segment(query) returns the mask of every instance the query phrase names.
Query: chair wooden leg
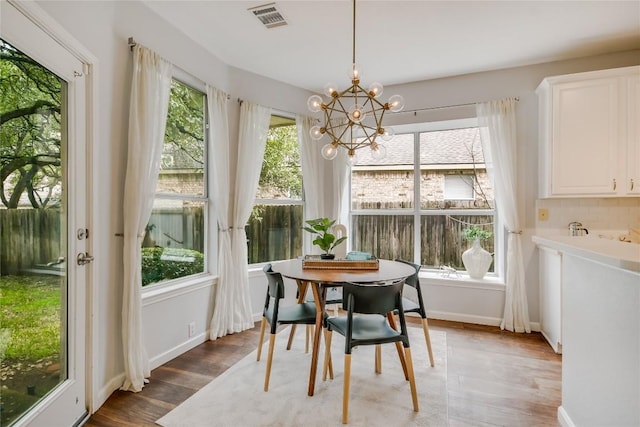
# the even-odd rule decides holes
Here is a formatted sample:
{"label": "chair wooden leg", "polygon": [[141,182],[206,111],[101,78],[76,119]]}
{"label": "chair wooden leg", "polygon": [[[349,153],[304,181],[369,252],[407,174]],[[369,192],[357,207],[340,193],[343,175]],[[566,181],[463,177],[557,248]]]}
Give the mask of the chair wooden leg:
{"label": "chair wooden leg", "polygon": [[330,373],[330,379],[333,379],[333,370],[331,366],[331,347],[332,331],[326,330],[325,333],[325,354],[323,370],[323,381],[326,381],[328,370]]}
{"label": "chair wooden leg", "polygon": [[266,327],[266,325],[267,321],[265,317],[263,317],[261,323],[259,339],[259,342],[257,350],[257,361],[260,361],[263,342],[264,338],[264,334]]}
{"label": "chair wooden leg", "polygon": [[270,334],[270,338],[268,356],[266,371],[265,377],[264,390],[265,392],[268,391],[269,384],[270,374],[272,363],[275,340],[276,334]]}
{"label": "chair wooden leg", "polygon": [[343,410],[342,423],[347,425],[348,421],[348,411],[349,401],[350,381],[351,359],[351,354],[345,354],[344,365],[344,376],[343,399]]}
{"label": "chair wooden leg", "polygon": [[[399,341],[394,344],[396,344],[396,348],[403,370],[406,380],[409,380],[406,363],[402,345]],[[394,316],[392,312],[387,313],[387,318],[391,327],[397,331],[398,329],[396,321]]]}
{"label": "chair wooden leg", "polygon": [[289,350],[291,349],[292,343],[295,335],[296,329],[297,324],[292,324],[290,330],[289,338],[288,341],[286,349]]}
{"label": "chair wooden leg", "polygon": [[416,412],[420,411],[419,410],[416,386],[411,353],[410,348],[406,347],[404,350],[408,368],[409,374],[409,379],[412,397],[414,410]]}
{"label": "chair wooden leg", "polygon": [[430,337],[428,322],[427,318],[424,318],[422,322],[425,339],[428,351],[429,358],[431,367],[434,367],[434,359],[431,342]]}
{"label": "chair wooden leg", "polygon": [[375,373],[380,374],[381,372],[381,346],[382,345],[378,344],[375,347]]}

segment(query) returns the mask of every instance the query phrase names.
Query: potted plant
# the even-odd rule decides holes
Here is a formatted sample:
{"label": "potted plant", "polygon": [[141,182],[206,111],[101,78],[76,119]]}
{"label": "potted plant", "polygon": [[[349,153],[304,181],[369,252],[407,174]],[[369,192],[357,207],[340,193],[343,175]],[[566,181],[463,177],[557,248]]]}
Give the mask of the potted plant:
{"label": "potted plant", "polygon": [[482,279],[487,272],[492,262],[492,254],[487,251],[481,246],[480,242],[489,238],[492,237],[492,233],[483,229],[476,225],[471,225],[462,231],[463,238],[473,242],[471,247],[462,253],[462,260],[467,272],[472,279]]}
{"label": "potted plant", "polygon": [[330,252],[338,245],[347,239],[346,235],[337,239],[330,231],[336,221],[328,218],[319,218],[305,221],[308,226],[303,227],[305,230],[316,236],[312,243],[324,251],[324,253],[320,255],[322,259],[332,259],[336,256]]}

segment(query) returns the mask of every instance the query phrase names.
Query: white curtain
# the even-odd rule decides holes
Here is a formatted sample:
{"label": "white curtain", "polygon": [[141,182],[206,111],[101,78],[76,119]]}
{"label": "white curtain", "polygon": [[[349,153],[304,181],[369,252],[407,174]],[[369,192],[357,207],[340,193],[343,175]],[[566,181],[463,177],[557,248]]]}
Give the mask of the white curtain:
{"label": "white curtain", "polygon": [[348,197],[348,190],[350,167],[348,161],[347,150],[340,149],[338,155],[332,162],[333,189],[329,203],[329,217],[338,219],[337,223],[346,225],[348,221],[349,204]]}
{"label": "white curtain", "polygon": [[232,276],[224,283],[219,283],[217,287],[211,332],[212,339],[231,333],[239,332],[253,327],[248,282],[248,272],[246,234],[244,227],[248,220],[253,207],[261,170],[271,113],[270,109],[244,101],[241,106],[238,151],[238,159],[236,169],[236,181],[233,208],[232,223],[230,224],[233,265]]}
{"label": "white curtain", "polygon": [[222,292],[229,292],[230,283],[233,279],[234,263],[232,254],[231,233],[229,226],[231,220],[229,208],[230,193],[229,176],[229,140],[227,94],[217,89],[206,85],[209,121],[208,138],[209,142],[210,186],[213,205],[216,209],[218,224],[218,282],[216,288],[217,292],[213,299],[214,312],[210,325],[210,339],[214,340],[218,337],[217,333],[224,333],[225,328],[217,329],[217,325],[222,325],[222,316],[227,308],[215,305],[223,301]]}
{"label": "white curtain", "polygon": [[498,214],[508,231],[505,281],[506,285],[505,304],[501,329],[518,332],[531,332],[526,292],[524,268],[521,243],[521,214],[518,210],[518,175],[516,133],[515,98],[476,104],[476,108],[487,169],[494,182],[496,197],[496,206]]}
{"label": "white curtain", "polygon": [[322,157],[319,143],[315,143],[311,137],[309,132],[315,121],[312,117],[296,115],[296,121],[304,188],[305,200],[305,219],[314,219],[322,216],[322,207],[324,204],[324,184],[325,180],[324,165],[325,159]]}
{"label": "white curtain", "polygon": [[133,48],[133,72],[130,101],[128,141],[128,154],[124,193],[123,213],[124,217],[124,247],[123,258],[124,268],[122,322],[122,333],[125,370],[125,381],[120,389],[135,392],[141,391],[150,374],[148,358],[143,344],[141,310],[141,245],[152,209],[164,139],[165,128],[168,109],[172,69],[172,65],[148,49],[138,44]]}
{"label": "white curtain", "polygon": [[[339,148],[338,156],[333,160],[325,160],[321,154],[321,147],[324,143],[313,141],[309,132],[315,121],[314,117],[296,116],[297,127],[305,196],[305,219],[313,219],[321,217],[326,217],[337,220],[336,224],[348,224],[348,204],[344,202],[347,196],[349,167],[345,150]],[[305,239],[305,248],[304,253],[311,253],[316,249],[311,244],[310,239]]]}

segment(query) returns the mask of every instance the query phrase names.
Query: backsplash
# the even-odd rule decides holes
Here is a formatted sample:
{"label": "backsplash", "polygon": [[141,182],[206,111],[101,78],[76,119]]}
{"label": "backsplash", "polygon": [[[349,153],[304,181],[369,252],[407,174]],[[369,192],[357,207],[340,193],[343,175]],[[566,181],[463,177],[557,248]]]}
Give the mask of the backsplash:
{"label": "backsplash", "polygon": [[[536,199],[536,233],[561,233],[568,232],[568,224],[573,221],[580,221],[586,229],[596,231],[613,230],[626,232],[631,227],[640,228],[640,198],[573,198],[569,199]],[[538,218],[538,212],[539,208],[548,209],[548,220],[542,222]]]}

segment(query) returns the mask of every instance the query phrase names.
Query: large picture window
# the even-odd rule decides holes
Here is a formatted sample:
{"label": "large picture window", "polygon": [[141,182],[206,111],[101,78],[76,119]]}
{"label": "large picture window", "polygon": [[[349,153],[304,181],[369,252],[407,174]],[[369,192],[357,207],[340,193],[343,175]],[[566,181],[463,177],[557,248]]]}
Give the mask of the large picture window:
{"label": "large picture window", "polygon": [[208,205],[206,171],[205,111],[206,95],[202,92],[174,78],[171,87],[168,114],[161,162],[153,208],[142,245],[142,286],[157,282],[184,277],[205,271],[205,259],[206,213]]}
{"label": "large picture window", "polygon": [[[416,261],[428,269],[438,269],[445,266],[464,271],[461,254],[471,243],[463,239],[462,229],[474,224],[493,234],[495,222],[493,188],[485,167],[479,132],[475,121],[432,123],[425,130],[416,125],[416,130],[396,135],[387,145],[387,156],[383,159],[373,159],[366,150],[361,150],[351,174],[351,213],[352,249],[369,252],[381,258],[392,259],[399,258]],[[490,239],[482,244],[490,252],[494,252],[494,239]]]}
{"label": "large picture window", "polygon": [[302,254],[303,201],[301,162],[295,119],[276,115],[272,115],[266,143],[263,163],[254,206],[246,228],[248,244],[248,263],[253,264],[295,258]]}

